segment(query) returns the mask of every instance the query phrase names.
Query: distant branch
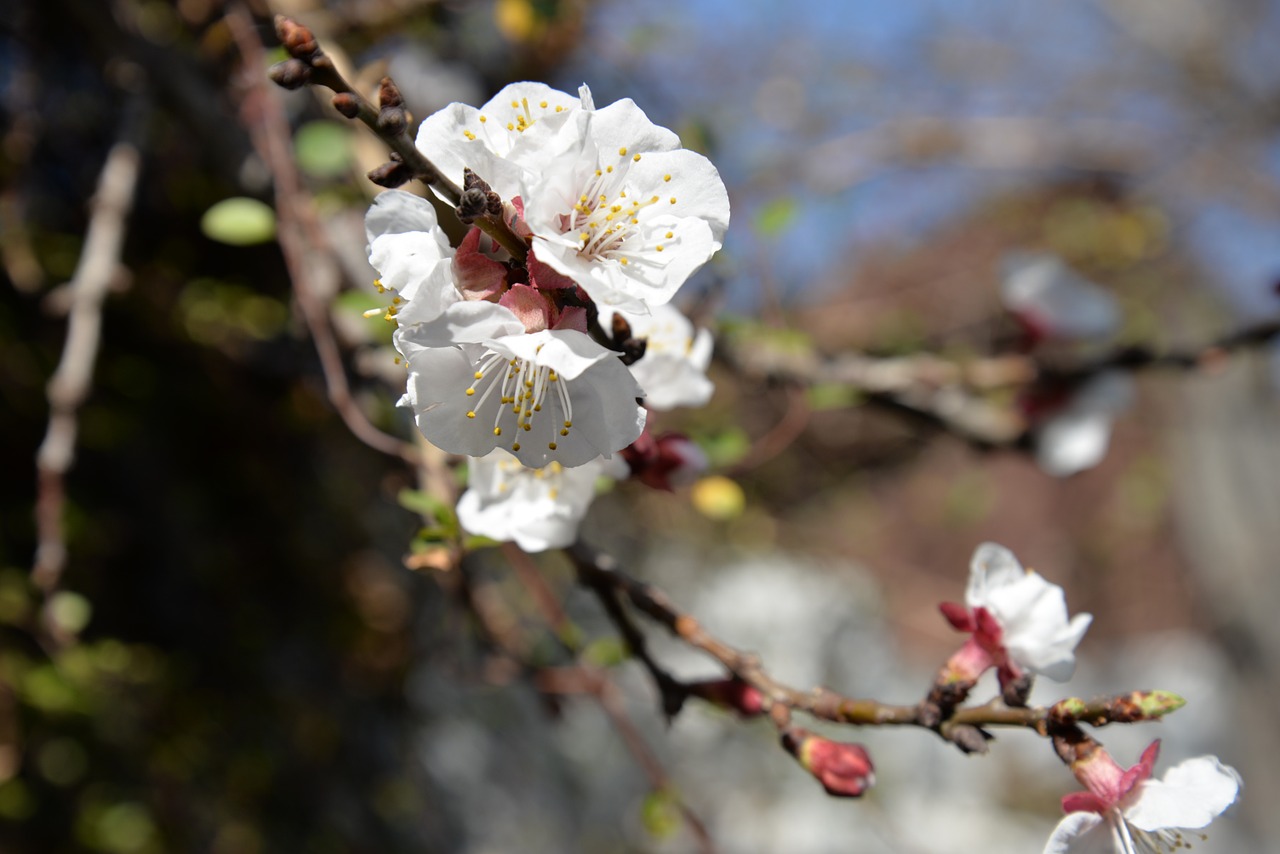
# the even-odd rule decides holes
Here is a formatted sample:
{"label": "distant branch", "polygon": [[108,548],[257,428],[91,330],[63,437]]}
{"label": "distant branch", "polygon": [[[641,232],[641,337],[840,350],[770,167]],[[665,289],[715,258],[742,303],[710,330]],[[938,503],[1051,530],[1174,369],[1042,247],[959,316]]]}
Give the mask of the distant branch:
{"label": "distant branch", "polygon": [[102,304],[110,287],[121,271],[121,252],[141,166],[139,139],[146,109],[139,95],[126,111],[120,137],[107,155],[92,203],[92,212],[82,253],[68,288],[70,302],[66,340],[59,363],[46,389],[51,411],[47,431],[37,453],[38,491],[36,505],[37,548],[31,576],[34,584],[48,596],[56,590],[65,567],[67,555],[63,526],[65,502],[64,476],[73,465],[78,427],[77,412],[89,393],[102,333]]}

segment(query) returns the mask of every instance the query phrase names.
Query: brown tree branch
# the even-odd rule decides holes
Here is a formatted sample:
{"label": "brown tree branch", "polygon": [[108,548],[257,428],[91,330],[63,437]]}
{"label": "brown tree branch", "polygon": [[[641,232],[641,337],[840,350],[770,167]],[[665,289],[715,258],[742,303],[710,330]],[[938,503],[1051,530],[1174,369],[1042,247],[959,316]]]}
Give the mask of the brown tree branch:
{"label": "brown tree branch", "polygon": [[240,2],[230,2],[224,16],[244,63],[244,93],[240,117],[250,134],[255,148],[273,175],[279,242],[299,308],[315,344],[330,401],[350,431],[360,440],[376,450],[416,463],[419,456],[416,447],[380,430],[369,421],[352,396],[340,350],[321,293],[335,286],[339,277],[338,266],[316,217],[312,198],[302,184],[290,148],[290,129],[279,98],[260,73],[265,64],[265,51],[256,34],[252,18]]}
{"label": "brown tree branch", "polygon": [[35,457],[38,477],[35,511],[38,542],[31,574],[32,582],[48,597],[56,590],[68,559],[63,527],[65,499],[64,477],[73,464],[78,426],[77,412],[89,393],[102,334],[102,305],[109,288],[122,269],[121,254],[141,165],[140,139],[146,108],[140,94],[127,109],[119,140],[111,147],[99,177],[84,247],[71,281],[67,285],[70,301],[66,339],[61,357],[46,390],[51,410],[48,429]]}

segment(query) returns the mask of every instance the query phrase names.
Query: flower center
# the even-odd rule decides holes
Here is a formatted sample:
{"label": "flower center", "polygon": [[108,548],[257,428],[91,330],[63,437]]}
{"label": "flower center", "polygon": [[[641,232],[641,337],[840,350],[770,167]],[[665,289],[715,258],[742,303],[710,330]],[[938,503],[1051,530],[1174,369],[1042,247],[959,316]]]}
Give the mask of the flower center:
{"label": "flower center", "polygon": [[[1153,831],[1145,831],[1132,826],[1125,821],[1119,810],[1115,809],[1109,818],[1113,837],[1117,850],[1126,854],[1171,854],[1193,848],[1181,830],[1174,828],[1164,828]],[[1196,834],[1201,841],[1207,841],[1207,834]]]}
{"label": "flower center", "polygon": [[[572,405],[567,386],[554,369],[527,359],[514,358],[490,351],[481,361],[473,376],[473,382],[464,392],[469,397],[480,396],[466,413],[467,419],[473,419],[497,391],[498,401],[493,420],[493,436],[503,436],[505,423],[514,432],[511,451],[520,451],[522,435],[533,432],[535,421],[549,425],[547,448],[554,451],[558,448],[557,437],[567,437],[572,426]],[[560,412],[561,418],[540,417],[545,405]]]}
{"label": "flower center", "polygon": [[[625,146],[618,149],[616,162],[600,164],[588,178],[570,212],[561,216],[562,234],[576,234],[580,254],[592,260],[614,260],[623,266],[645,260],[644,255],[651,251],[659,254],[678,239],[672,230],[646,235],[641,213],[662,203],[662,198],[655,193],[645,197],[627,181],[631,165],[643,159],[641,154],[630,154]],[[678,198],[670,195],[666,204],[675,205]],[[671,175],[664,175],[664,183],[671,180]]]}

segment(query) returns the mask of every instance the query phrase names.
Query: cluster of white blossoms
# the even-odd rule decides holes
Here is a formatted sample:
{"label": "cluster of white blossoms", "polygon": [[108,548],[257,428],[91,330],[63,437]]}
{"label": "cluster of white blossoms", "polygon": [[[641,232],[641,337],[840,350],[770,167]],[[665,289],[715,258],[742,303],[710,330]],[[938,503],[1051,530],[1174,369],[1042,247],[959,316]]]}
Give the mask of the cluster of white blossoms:
{"label": "cluster of white blossoms", "polygon": [[[452,182],[462,185],[477,176],[501,208],[504,225],[528,244],[527,258],[515,258],[474,227],[456,249],[447,241],[429,201],[396,189],[379,195],[365,219],[370,261],[380,274],[378,286],[392,297],[385,316],[399,325],[393,339],[408,368],[408,386],[401,403],[411,409],[422,435],[446,452],[477,458],[469,491],[459,505],[460,522],[470,531],[540,549],[569,543],[590,499],[587,472],[621,474],[603,463],[641,437],[649,410],[706,403],[713,389],[705,374],[711,349],[709,332],[699,331],[669,303],[679,287],[719,249],[730,218],[727,192],[714,166],[698,153],[682,149],[677,135],[652,123],[630,99],[597,110],[585,85],[576,98],[535,82],[509,85],[480,109],[455,103],[424,120],[416,145]],[[607,339],[610,319],[627,340]]]}
{"label": "cluster of white blossoms", "polygon": [[[1162,780],[1151,778],[1160,742],[1152,743],[1136,766],[1124,770],[1101,745],[1085,737],[1086,746],[1068,764],[1086,790],[1063,798],[1064,817],[1050,837],[1043,854],[1163,854],[1191,846],[1184,831],[1202,829],[1237,800],[1241,782],[1237,771],[1211,756],[1189,759],[1170,769]],[[1001,685],[1007,687],[1038,673],[1059,682],[1070,678],[1075,668],[1075,651],[1093,619],[1086,613],[1069,618],[1063,589],[1023,566],[1009,549],[989,542],[978,546],[972,558],[964,605],[944,603],[942,613],[955,628],[972,634],[939,673],[939,683],[970,686],[988,669],[996,669]],[[1006,700],[1024,701],[1031,685],[1024,682],[1012,697],[1006,689]]]}

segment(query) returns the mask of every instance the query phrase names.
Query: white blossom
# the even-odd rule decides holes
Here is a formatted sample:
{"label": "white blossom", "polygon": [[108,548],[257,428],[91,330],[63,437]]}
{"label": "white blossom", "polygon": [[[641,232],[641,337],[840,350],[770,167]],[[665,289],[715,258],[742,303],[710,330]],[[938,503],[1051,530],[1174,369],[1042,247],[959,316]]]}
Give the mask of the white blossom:
{"label": "white blossom", "polygon": [[1049,582],[1037,573],[1023,567],[1010,550],[994,543],[984,543],[977,548],[971,560],[971,571],[966,591],[966,604],[970,610],[985,609],[1000,627],[1000,637],[996,639],[1011,662],[1021,669],[1046,676],[1056,681],[1069,680],[1075,665],[1074,651],[1090,625],[1092,618],[1090,614],[1078,614],[1069,620],[1063,589]]}
{"label": "white blossom", "polygon": [[653,123],[629,98],[597,110],[585,85],[576,99],[536,83],[511,84],[479,110],[456,103],[422,122],[417,146],[451,178],[461,181],[462,167],[469,167],[509,204],[519,199],[525,226],[532,231],[532,249],[539,260],[578,283],[596,303],[643,313],[652,305],[667,303],[679,287],[718,250],[729,220],[729,199],[717,171],[704,156],[681,148],[676,134]]}
{"label": "white blossom", "polygon": [[523,464],[537,468],[556,462],[566,467],[578,466],[598,456],[609,456],[637,439],[644,425],[645,411],[636,401],[642,392],[618,356],[579,331],[550,329],[529,333],[512,310],[489,301],[453,303],[435,320],[399,328],[394,343],[408,361],[409,383],[402,404],[412,408],[419,428],[428,440],[447,452],[481,457],[500,445],[510,450]]}
{"label": "white blossom", "polygon": [[597,458],[577,467],[567,468],[554,461],[540,468],[528,468],[504,449],[496,450],[471,462],[468,487],[457,504],[458,520],[467,531],[501,541],[514,541],[526,552],[535,552],[567,546],[576,539],[578,528],[594,497],[598,477],[625,474],[625,466],[618,467],[619,460]]}
{"label": "white blossom", "polygon": [[1158,740],[1148,747],[1139,764],[1125,772],[1104,750],[1097,750],[1095,756],[1073,769],[1089,791],[1066,796],[1063,803],[1069,814],[1056,827],[1044,849],[1044,854],[1163,854],[1192,847],[1183,831],[1203,829],[1236,800],[1241,786],[1240,774],[1211,755],[1187,760],[1170,768],[1160,780],[1150,778],[1159,748]]}
{"label": "white blossom", "polygon": [[649,315],[626,312],[617,312],[629,323],[633,337],[646,339],[644,356],[630,366],[631,372],[644,391],[646,407],[656,410],[667,410],[682,406],[702,406],[710,399],[715,387],[706,374],[712,354],[712,336],[708,329],[694,330],[692,323],[673,305],[654,306]]}

